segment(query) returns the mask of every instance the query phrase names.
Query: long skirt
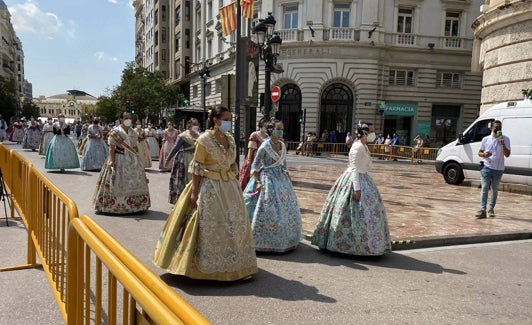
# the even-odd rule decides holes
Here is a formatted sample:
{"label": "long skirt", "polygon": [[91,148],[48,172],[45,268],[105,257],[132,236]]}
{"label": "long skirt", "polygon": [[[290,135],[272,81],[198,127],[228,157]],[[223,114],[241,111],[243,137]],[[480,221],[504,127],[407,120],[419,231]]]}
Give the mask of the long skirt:
{"label": "long skirt", "polygon": [[160,148],[156,138],[151,136],[150,136],[146,138],[147,143],[150,150],[151,156],[151,160],[159,160]]}
{"label": "long skirt", "polygon": [[88,138],[86,145],[84,146],[83,153],[81,161],[81,170],[88,171],[100,171],[107,159],[108,153],[108,147],[106,143],[102,139],[94,138]]}
{"label": "long skirt", "polygon": [[150,168],[152,167],[151,154],[147,143],[146,140],[139,140],[138,144],[137,146],[140,159],[143,164],[144,168]]}
{"label": "long skirt", "polygon": [[32,130],[28,128],[25,133],[24,137],[23,138],[22,148],[25,149],[30,149],[34,151],[39,148],[40,141],[40,137],[41,133],[39,129]]}
{"label": "long skirt", "polygon": [[148,210],[151,204],[147,178],[142,164],[137,156],[127,151],[123,154],[115,154],[115,167],[111,168],[108,164],[104,165],[99,175],[93,200],[93,207],[95,211],[103,213],[120,214],[129,214]]}
{"label": "long skirt", "polygon": [[42,156],[46,155],[46,152],[51,140],[54,136],[53,132],[45,132],[43,136],[42,135],[41,140],[39,148],[39,155],[43,155]]}
{"label": "long skirt", "polygon": [[348,169],[339,177],[331,189],[324,204],[312,238],[311,243],[322,249],[353,255],[382,255],[391,251],[391,242],[386,213],[383,202],[377,187],[371,177],[365,173],[360,173],[361,198],[358,202],[350,199],[354,193],[352,178],[355,171]]}
{"label": "long skirt", "polygon": [[166,161],[166,159],[170,153],[173,147],[174,147],[175,141],[169,141],[167,140],[162,144],[160,152],[159,161],[159,169],[163,171],[171,171],[173,164],[173,159],[169,161]]}
{"label": "long skirt", "polygon": [[239,177],[239,181],[242,191],[244,191],[250,179],[250,173],[252,162],[253,161],[246,158],[243,165],[242,166]]}
{"label": "long skirt", "polygon": [[9,141],[16,142],[18,143],[23,141],[24,134],[24,130],[23,128],[19,128],[13,127],[13,130],[11,134],[10,133]]}
{"label": "long skirt", "polygon": [[258,272],[256,257],[252,245],[252,237],[250,225],[238,182],[234,180],[225,181],[203,178],[200,187],[197,209],[192,210],[190,206],[191,182],[187,184],[169,216],[158,241],[153,259],[155,265],[171,273],[185,276],[196,279],[203,279],[223,281],[231,281],[241,279]]}
{"label": "long skirt", "polygon": [[263,187],[260,193],[255,192],[256,186],[256,182],[254,178],[250,180],[244,192],[244,198],[251,222],[255,250],[263,252],[286,252],[295,249],[299,244],[302,234],[302,225],[300,211],[296,195],[290,180],[286,174],[279,168],[275,168],[269,169],[265,168],[261,173],[260,178]]}
{"label": "long skirt", "polygon": [[188,173],[188,167],[193,157],[194,151],[192,150],[182,150],[177,153],[174,162],[169,183],[169,203],[175,204],[177,200],[184,188],[186,184],[190,182],[192,177],[190,173]]}
{"label": "long skirt", "polygon": [[77,152],[73,142],[68,136],[62,135],[55,135],[50,142],[46,153],[45,160],[45,169],[72,169],[79,168],[80,164]]}

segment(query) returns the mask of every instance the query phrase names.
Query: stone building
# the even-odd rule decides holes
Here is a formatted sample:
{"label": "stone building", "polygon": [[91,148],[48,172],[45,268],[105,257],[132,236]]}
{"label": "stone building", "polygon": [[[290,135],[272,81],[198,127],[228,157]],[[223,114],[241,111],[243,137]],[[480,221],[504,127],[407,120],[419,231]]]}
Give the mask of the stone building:
{"label": "stone building", "polygon": [[41,96],[32,100],[39,107],[41,119],[45,120],[49,117],[56,118],[58,114],[63,114],[68,122],[71,122],[81,120],[87,120],[94,110],[98,99],[95,97],[83,91],[77,90],[68,90],[66,93],[54,95],[49,97]]}
{"label": "stone building", "polygon": [[[453,140],[479,113],[482,72],[471,72],[471,60],[473,45],[473,33],[470,27],[480,13],[481,0],[354,0],[350,1],[300,0],[256,0],[254,4],[254,19],[242,19],[242,36],[246,41],[246,89],[242,89],[240,116],[241,136],[246,136],[255,129],[255,121],[261,117],[265,72],[264,61],[256,59],[255,37],[252,27],[270,11],[277,21],[275,29],[282,38],[281,52],[277,62],[284,72],[271,74],[271,86],[280,86],[280,100],[272,106],[275,117],[284,120],[287,140],[298,141],[309,131],[336,130],[339,141],[343,141],[346,133],[361,121],[374,123],[378,132],[400,134],[404,143],[410,143],[416,134],[430,135],[438,145]],[[195,116],[201,118],[202,108],[222,104],[234,107],[234,86],[231,82],[235,73],[235,32],[223,38],[219,9],[229,4],[230,0],[148,0],[134,2],[137,21],[137,51],[140,64],[151,68],[149,61],[139,59],[152,53],[159,53],[159,65],[166,61],[167,69],[154,63],[154,69],[165,70],[168,82],[177,83],[186,91],[186,102],[177,99],[174,107],[170,108],[178,117]],[[161,45],[164,34],[168,44],[166,57],[146,40],[148,36],[155,35],[156,30]],[[155,19],[159,22],[147,30],[145,20]],[[252,75],[258,76],[256,85],[248,81]]]}
{"label": "stone building", "polygon": [[483,81],[481,97],[481,113],[492,105],[501,102],[523,99],[521,89],[532,89],[532,1],[512,0],[487,0],[481,7],[482,14],[471,24],[475,35],[472,67],[473,71],[483,71]]}

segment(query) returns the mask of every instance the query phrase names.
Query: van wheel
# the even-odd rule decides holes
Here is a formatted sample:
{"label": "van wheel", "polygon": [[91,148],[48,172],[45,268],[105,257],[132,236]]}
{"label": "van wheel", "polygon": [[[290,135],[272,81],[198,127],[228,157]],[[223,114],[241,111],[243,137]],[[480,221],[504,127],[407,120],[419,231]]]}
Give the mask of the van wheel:
{"label": "van wheel", "polygon": [[464,175],[462,169],[459,164],[455,163],[449,163],[449,164],[445,166],[443,174],[445,182],[449,184],[458,185],[462,183],[464,179]]}

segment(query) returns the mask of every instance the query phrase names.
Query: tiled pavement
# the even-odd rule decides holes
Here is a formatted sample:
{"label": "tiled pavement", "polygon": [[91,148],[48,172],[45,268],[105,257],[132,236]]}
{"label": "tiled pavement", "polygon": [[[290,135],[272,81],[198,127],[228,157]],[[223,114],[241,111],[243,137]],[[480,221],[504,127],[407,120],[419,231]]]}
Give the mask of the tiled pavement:
{"label": "tiled pavement", "polygon": [[[408,161],[386,161],[375,159],[370,173],[379,188],[385,204],[391,234],[395,249],[403,249],[504,240],[532,238],[532,187],[524,187],[525,194],[517,194],[500,190],[496,208],[496,218],[476,220],[475,213],[479,208],[479,200],[480,190],[474,181],[462,186],[447,185],[441,175],[436,172],[433,163],[428,163],[411,165]],[[330,188],[336,179],[343,171],[348,162],[346,157],[322,158],[323,159],[346,160],[346,165],[327,166],[320,164],[319,159],[313,159],[318,163],[311,165],[289,166],[291,176],[302,211],[303,227],[305,238],[310,236],[319,217],[320,211]]]}

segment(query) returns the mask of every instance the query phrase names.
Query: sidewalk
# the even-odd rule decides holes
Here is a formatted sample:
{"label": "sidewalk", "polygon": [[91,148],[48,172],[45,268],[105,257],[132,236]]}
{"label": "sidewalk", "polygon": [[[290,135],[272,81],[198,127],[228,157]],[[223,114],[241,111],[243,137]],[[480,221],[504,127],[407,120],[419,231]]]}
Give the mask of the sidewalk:
{"label": "sidewalk", "polygon": [[[464,244],[532,238],[532,186],[515,186],[515,184],[501,184],[501,188],[495,209],[496,218],[476,220],[475,213],[479,208],[480,189],[476,180],[465,182],[460,186],[454,186],[445,183],[442,176],[436,172],[433,163],[411,165],[409,161],[385,161],[374,158],[373,168],[369,172],[380,190],[387,212],[390,230],[395,250]],[[325,158],[312,158],[317,164],[296,166],[289,165],[290,172],[298,198],[302,214],[304,235],[308,240],[311,236],[327,194],[335,180],[344,170],[347,163],[347,157],[337,156]],[[326,159],[345,160],[346,165],[325,165]]]}

